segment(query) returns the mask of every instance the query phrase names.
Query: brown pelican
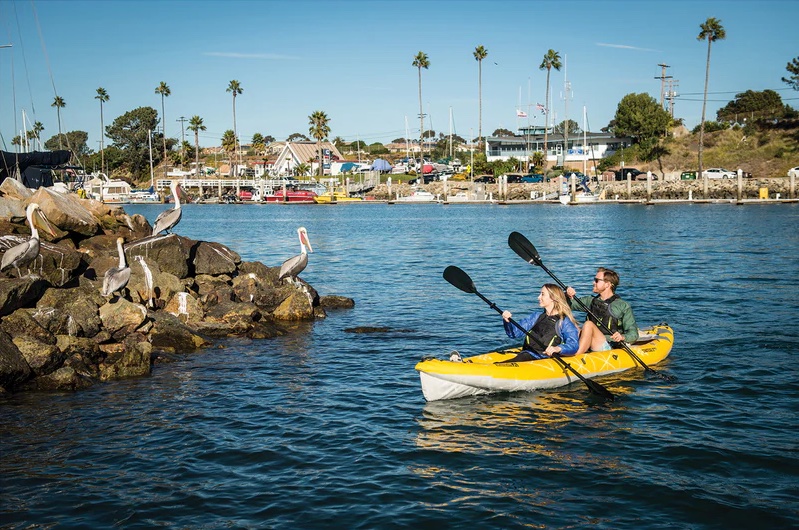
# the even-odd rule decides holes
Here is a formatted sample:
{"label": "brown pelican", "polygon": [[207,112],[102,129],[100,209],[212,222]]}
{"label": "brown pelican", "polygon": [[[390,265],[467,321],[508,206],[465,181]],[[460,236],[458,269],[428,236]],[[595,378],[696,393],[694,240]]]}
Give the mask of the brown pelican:
{"label": "brown pelican", "polygon": [[105,274],[103,282],[102,295],[107,297],[118,291],[122,297],[122,292],[130,280],[131,274],[131,268],[127,266],[123,246],[124,238],[118,237],[116,241],[119,258],[119,266],[108,269]]}
{"label": "brown pelican", "polygon": [[174,203],[174,207],[166,210],[159,214],[154,223],[152,235],[156,235],[163,231],[170,231],[180,220],[182,214],[180,200],[178,194],[178,190],[179,184],[173,180],[170,186]]}
{"label": "brown pelican", "polygon": [[314,252],[309,241],[306,229],[300,226],[297,231],[299,238],[301,249],[301,253],[284,261],[281,267],[278,280],[286,278],[289,283],[294,283],[296,276],[306,268],[308,261],[307,252]]}
{"label": "brown pelican", "polygon": [[30,203],[27,208],[26,212],[27,220],[31,230],[31,236],[25,241],[10,248],[3,254],[0,266],[0,271],[4,271],[12,265],[16,270],[19,278],[21,274],[19,268],[27,265],[33,261],[39,255],[40,245],[39,235],[34,217],[34,214],[45,222],[43,228],[52,233],[52,229],[46,217],[41,210],[39,205],[35,203]]}

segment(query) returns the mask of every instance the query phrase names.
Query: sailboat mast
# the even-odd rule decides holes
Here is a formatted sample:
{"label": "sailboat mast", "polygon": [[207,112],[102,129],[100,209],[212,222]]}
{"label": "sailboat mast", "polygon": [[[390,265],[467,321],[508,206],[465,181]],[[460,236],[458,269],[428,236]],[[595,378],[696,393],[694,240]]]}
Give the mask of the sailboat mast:
{"label": "sailboat mast", "polygon": [[148,137],[149,159],[150,164],[151,184],[151,193],[154,189],[154,169],[153,165],[152,144],[152,130],[148,130]]}
{"label": "sailboat mast", "polygon": [[584,134],[583,143],[583,151],[584,149],[583,158],[583,174],[587,176],[587,161],[588,157],[587,140],[587,126],[586,124],[587,120],[586,113],[586,108],[584,104],[583,111],[583,130]]}
{"label": "sailboat mast", "polygon": [[452,161],[453,155],[452,129],[452,108],[450,105],[449,112],[449,154],[450,162]]}

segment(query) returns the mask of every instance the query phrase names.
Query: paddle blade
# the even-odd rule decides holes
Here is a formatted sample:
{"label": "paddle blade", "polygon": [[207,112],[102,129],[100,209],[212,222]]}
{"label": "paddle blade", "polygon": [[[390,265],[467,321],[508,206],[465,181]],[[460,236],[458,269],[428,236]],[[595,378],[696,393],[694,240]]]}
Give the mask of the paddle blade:
{"label": "paddle blade", "polygon": [[529,263],[541,266],[542,262],[537,251],[534,246],[525,236],[518,232],[513,232],[509,235],[508,242],[510,248],[523,259]]}
{"label": "paddle blade", "polygon": [[449,266],[444,270],[443,275],[444,279],[461,291],[472,294],[476,292],[476,288],[472,280],[466,272],[455,266]]}
{"label": "paddle blade", "polygon": [[611,401],[615,401],[615,396],[608,389],[602,385],[590,379],[586,379],[585,381],[588,388],[590,392],[599,397],[605,400]]}

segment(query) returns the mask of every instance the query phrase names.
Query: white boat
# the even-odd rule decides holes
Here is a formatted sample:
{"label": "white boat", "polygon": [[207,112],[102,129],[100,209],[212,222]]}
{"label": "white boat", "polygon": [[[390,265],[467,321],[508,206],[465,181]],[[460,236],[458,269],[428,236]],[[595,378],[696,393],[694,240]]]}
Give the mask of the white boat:
{"label": "white boat", "polygon": [[468,202],[469,198],[468,193],[464,191],[460,191],[454,195],[447,195],[446,202],[450,203],[457,202]]}
{"label": "white boat", "polygon": [[148,189],[140,190],[131,190],[129,197],[129,202],[134,204],[147,203],[160,203],[161,201],[160,195],[152,188]]}
{"label": "white boat", "polygon": [[110,179],[103,173],[91,174],[92,178],[84,183],[84,188],[89,197],[107,204],[126,204],[130,203],[131,187],[129,183],[123,180],[117,179]]}
{"label": "white boat", "polygon": [[409,196],[401,197],[397,198],[395,202],[412,203],[436,203],[441,202],[436,196],[430,192],[422,190],[415,190]]}
{"label": "white boat", "polygon": [[559,196],[559,200],[563,205],[576,204],[593,203],[599,200],[599,195],[593,193],[589,193],[582,191],[575,194],[574,199],[571,194],[562,194]]}

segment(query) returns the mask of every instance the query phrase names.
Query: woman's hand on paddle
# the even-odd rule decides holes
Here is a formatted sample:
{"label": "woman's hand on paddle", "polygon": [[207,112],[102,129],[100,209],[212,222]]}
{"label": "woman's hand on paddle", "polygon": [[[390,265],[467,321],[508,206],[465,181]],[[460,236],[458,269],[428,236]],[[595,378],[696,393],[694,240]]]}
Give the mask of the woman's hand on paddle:
{"label": "woman's hand on paddle", "polygon": [[504,310],[501,315],[504,321],[505,322],[509,322],[512,316],[512,314],[510,311]]}
{"label": "woman's hand on paddle", "polygon": [[562,350],[560,346],[548,346],[544,352],[547,355],[551,357],[555,353],[560,353]]}

